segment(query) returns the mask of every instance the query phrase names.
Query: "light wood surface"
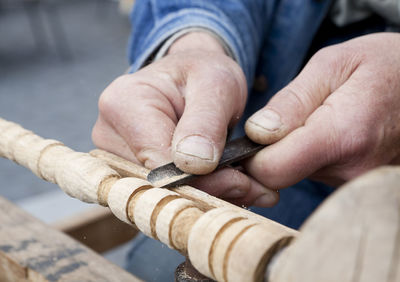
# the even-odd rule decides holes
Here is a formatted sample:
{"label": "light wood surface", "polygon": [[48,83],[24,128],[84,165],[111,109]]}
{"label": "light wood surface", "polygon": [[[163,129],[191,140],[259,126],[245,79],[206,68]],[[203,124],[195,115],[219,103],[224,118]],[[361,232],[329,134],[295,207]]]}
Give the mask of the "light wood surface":
{"label": "light wood surface", "polygon": [[301,228],[301,235],[278,257],[271,270],[270,282],[293,282],[297,281],[320,282],[375,282],[379,281],[388,282],[400,282],[400,167],[383,167],[372,171],[344,185],[319,207]]}
{"label": "light wood surface", "polygon": [[[148,171],[142,168],[138,168],[123,160],[124,171],[131,171],[133,166],[136,176],[123,178],[102,159],[88,154],[75,152],[56,141],[48,141],[40,137],[16,124],[0,119],[0,148],[0,154],[26,167],[35,169],[36,174],[46,180],[56,183],[69,195],[84,201],[109,206],[111,210],[119,219],[136,226],[145,234],[159,240],[184,254],[188,254],[194,266],[204,274],[216,280],[213,269],[223,264],[223,277],[233,277],[242,281],[253,281],[261,279],[266,262],[275,254],[270,249],[276,250],[276,244],[281,244],[282,240],[296,236],[296,232],[288,228],[218,199],[198,190],[188,186],[181,187],[171,190],[154,187],[148,182],[142,179]],[[250,228],[243,230],[234,236],[228,248],[219,248],[219,256],[223,261],[217,261],[213,259],[214,249],[218,247],[218,238],[224,235],[235,220],[253,220],[255,225]],[[210,213],[221,214],[220,220],[204,225],[203,222],[210,218]],[[171,208],[172,202],[186,200],[186,207],[176,208]],[[263,238],[262,242],[249,240],[248,231],[256,238]],[[158,227],[160,213],[163,221],[162,227]],[[122,161],[118,160],[114,168],[119,167]],[[20,140],[35,140],[26,143]],[[236,265],[244,263],[240,269]],[[114,163],[116,157],[112,155]],[[21,149],[25,154],[20,154]],[[241,261],[235,264],[235,260]],[[203,268],[204,263],[208,266]]]}

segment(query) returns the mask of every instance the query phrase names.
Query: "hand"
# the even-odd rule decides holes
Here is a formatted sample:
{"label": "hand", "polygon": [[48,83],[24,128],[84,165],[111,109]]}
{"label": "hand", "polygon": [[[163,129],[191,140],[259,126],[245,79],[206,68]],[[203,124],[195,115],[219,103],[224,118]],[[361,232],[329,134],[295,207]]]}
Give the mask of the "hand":
{"label": "hand", "polygon": [[338,185],[374,167],[386,164],[399,164],[400,158],[400,35],[393,33],[382,33],[360,37],[344,43],[323,49],[312,57],[301,73],[285,88],[275,95],[263,109],[253,115],[246,123],[246,134],[255,141],[266,144],[274,143],[260,152],[247,163],[246,170],[259,181],[269,187],[278,188],[287,187],[308,176],[332,185]]}
{"label": "hand", "polygon": [[[114,81],[102,94],[99,103],[99,116],[93,131],[92,137],[96,146],[114,153],[137,163],[143,164],[150,169],[172,161],[181,169],[187,172],[197,174],[205,174],[214,170],[221,156],[225,143],[228,127],[233,126],[242,113],[247,95],[245,78],[239,66],[225,54],[218,41],[208,34],[196,32],[184,36],[171,47],[167,56],[133,74],[125,75]],[[270,206],[277,202],[279,196],[277,192],[266,188],[256,181],[237,170],[226,168],[191,183],[211,194],[227,199],[239,204],[266,206]]]}

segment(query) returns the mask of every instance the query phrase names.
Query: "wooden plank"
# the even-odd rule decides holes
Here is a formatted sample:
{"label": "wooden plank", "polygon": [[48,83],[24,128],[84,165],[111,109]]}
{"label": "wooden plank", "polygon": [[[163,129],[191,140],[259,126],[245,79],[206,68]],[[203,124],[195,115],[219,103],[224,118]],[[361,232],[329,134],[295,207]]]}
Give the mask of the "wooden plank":
{"label": "wooden plank", "polygon": [[140,281],[139,279],[130,274],[106,260],[85,246],[56,230],[51,228],[15,206],[0,196],[0,281]]}
{"label": "wooden plank", "polygon": [[99,253],[105,252],[126,242],[134,238],[138,232],[135,228],[121,221],[115,217],[109,209],[102,207],[95,207],[75,215],[52,224],[53,227],[67,234],[71,237],[95,251]]}

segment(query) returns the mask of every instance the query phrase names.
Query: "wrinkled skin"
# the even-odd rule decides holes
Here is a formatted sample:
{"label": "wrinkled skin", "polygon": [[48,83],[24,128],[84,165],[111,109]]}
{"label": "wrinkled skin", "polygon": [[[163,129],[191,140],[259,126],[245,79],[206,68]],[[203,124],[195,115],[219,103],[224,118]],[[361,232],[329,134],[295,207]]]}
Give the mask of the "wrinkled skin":
{"label": "wrinkled skin", "polygon": [[[244,164],[246,174],[230,167],[198,179],[193,185],[215,195],[239,204],[265,206],[271,206],[279,200],[279,194],[275,189],[287,187],[306,177],[310,177],[332,185],[338,185],[376,166],[399,163],[400,139],[400,40],[400,34],[384,33],[369,35],[323,49],[315,54],[299,75],[290,84],[275,95],[267,105],[248,120],[245,128],[248,136],[256,142],[270,145]],[[99,147],[151,168],[173,161],[182,169],[190,173],[205,174],[211,172],[218,162],[224,146],[228,127],[233,126],[242,113],[247,95],[245,78],[238,65],[224,54],[223,49],[215,39],[207,34],[196,32],[184,36],[171,47],[167,56],[133,74],[123,76],[114,81],[103,93],[99,102],[99,117],[93,131],[93,141]],[[192,142],[186,145],[183,140]]]}
{"label": "wrinkled skin", "polygon": [[[286,187],[310,176],[315,179],[336,186],[357,176],[376,166],[399,163],[400,145],[400,34],[382,33],[362,37],[324,49],[315,54],[296,79],[274,96],[266,107],[251,117],[246,124],[246,134],[256,142],[274,144],[257,154],[246,166],[248,172],[266,186],[280,188]],[[267,109],[279,114],[282,124],[280,128],[272,131],[266,130],[252,122],[252,118],[258,119],[255,115],[263,115]]]}
{"label": "wrinkled skin", "polygon": [[[173,161],[183,170],[198,174],[210,173],[216,166],[224,148],[228,128],[236,123],[242,113],[247,96],[247,88],[245,78],[239,66],[227,56],[217,41],[208,34],[194,33],[186,36],[174,44],[165,57],[133,74],[122,76],[114,81],[103,93],[99,101],[99,117],[93,130],[93,140],[97,147],[107,150],[137,163],[143,164],[150,169],[164,164]],[[279,198],[277,191],[266,188],[255,180],[236,169],[226,168],[197,180],[191,184],[204,190],[209,193],[239,204],[249,205],[254,203],[261,206],[272,206]],[[182,140],[187,136],[193,145],[182,145]],[[197,150],[193,152],[185,152],[193,148]],[[203,144],[204,150],[198,149]],[[192,154],[197,153],[199,158]]]}

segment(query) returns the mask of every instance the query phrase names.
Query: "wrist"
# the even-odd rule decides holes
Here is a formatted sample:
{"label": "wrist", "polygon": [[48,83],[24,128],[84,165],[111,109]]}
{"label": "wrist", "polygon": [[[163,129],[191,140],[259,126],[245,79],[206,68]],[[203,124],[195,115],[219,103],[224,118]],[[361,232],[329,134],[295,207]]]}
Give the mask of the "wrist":
{"label": "wrist", "polygon": [[217,37],[210,34],[211,33],[200,31],[194,31],[186,34],[177,39],[169,48],[167,53],[172,54],[184,51],[195,50],[201,50],[209,52],[214,52],[223,54],[227,55],[225,49],[223,45]]}

